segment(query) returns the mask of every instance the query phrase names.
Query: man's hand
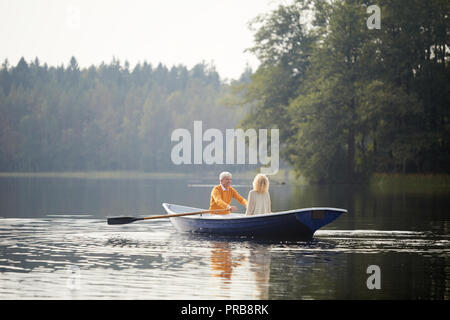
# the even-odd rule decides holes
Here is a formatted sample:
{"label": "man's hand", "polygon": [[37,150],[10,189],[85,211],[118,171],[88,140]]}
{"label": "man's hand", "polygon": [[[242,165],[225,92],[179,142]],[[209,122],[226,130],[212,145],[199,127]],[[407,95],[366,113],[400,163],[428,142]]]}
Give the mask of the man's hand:
{"label": "man's hand", "polygon": [[233,206],[231,206],[230,209],[233,213],[234,212],[238,211],[237,207]]}

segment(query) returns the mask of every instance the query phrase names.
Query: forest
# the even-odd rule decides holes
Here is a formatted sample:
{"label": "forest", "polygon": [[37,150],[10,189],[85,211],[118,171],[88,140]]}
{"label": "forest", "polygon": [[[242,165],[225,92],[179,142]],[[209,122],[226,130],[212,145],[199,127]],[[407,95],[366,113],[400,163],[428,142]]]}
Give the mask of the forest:
{"label": "forest", "polygon": [[[193,120],[202,120],[204,126],[221,130],[231,128],[280,129],[280,159],[312,183],[365,182],[372,173],[450,173],[450,126],[449,122],[450,90],[449,47],[450,25],[450,2],[446,0],[373,0],[299,0],[257,17],[249,24],[254,36],[254,45],[248,49],[261,61],[257,70],[245,69],[239,79],[224,81],[212,65],[201,62],[190,69],[182,65],[168,67],[160,63],[156,67],[144,61],[131,68],[128,62],[114,59],[108,64],[80,68],[75,56],[66,65],[49,66],[38,59],[27,61],[23,58],[13,67],[5,59],[0,70],[0,171],[29,172],[52,171],[128,170],[154,172],[220,170],[216,167],[203,165],[177,166],[170,161],[171,133],[175,128],[192,129]],[[380,28],[369,28],[367,8],[375,3],[379,8]],[[243,170],[254,167],[241,165],[231,170]]]}
{"label": "forest", "polygon": [[81,69],[73,56],[67,66],[49,67],[45,63],[41,64],[38,58],[31,62],[21,59],[16,67],[10,67],[5,60],[0,71],[0,128],[0,171],[105,171],[124,170],[168,172],[174,170],[182,171],[193,170],[178,167],[171,163],[171,133],[176,128],[185,128],[192,131],[193,120],[202,120],[205,126],[222,130],[237,126],[239,113],[229,111],[219,101],[226,93],[228,87],[220,78],[214,67],[201,62],[189,70],[180,64],[169,69],[160,63],[156,68],[146,62],[136,65],[131,71],[128,62],[122,63],[114,59],[111,63]]}
{"label": "forest", "polygon": [[[246,127],[280,128],[281,157],[311,182],[322,183],[344,182],[351,183],[365,182],[373,173],[450,173],[450,126],[449,122],[450,92],[449,44],[450,28],[450,2],[445,0],[404,0],[354,1],[300,0],[290,5],[281,6],[271,13],[259,16],[251,23],[255,36],[255,45],[249,50],[257,56],[261,63],[248,84],[235,85],[233,91],[241,97],[233,103],[250,108],[242,124]],[[374,4],[379,8],[379,28],[370,28],[373,21],[367,9]]]}

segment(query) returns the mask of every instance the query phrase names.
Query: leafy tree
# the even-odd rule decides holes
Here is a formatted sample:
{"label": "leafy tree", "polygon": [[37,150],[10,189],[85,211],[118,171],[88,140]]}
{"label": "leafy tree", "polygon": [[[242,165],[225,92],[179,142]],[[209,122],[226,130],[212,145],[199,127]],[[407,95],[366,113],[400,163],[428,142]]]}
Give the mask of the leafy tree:
{"label": "leafy tree", "polygon": [[[243,126],[279,126],[283,144],[283,157],[301,174],[316,182],[361,182],[373,172],[407,172],[416,171],[449,172],[448,115],[448,63],[449,1],[402,1],[386,0],[378,2],[383,16],[381,30],[369,30],[366,25],[368,1],[350,1],[300,0],[289,6],[281,6],[271,13],[256,20],[259,25],[255,33],[255,46],[249,49],[257,55],[261,63],[248,84],[239,83],[235,85],[243,97],[238,103],[251,107]],[[301,20],[311,12],[312,21]]]}

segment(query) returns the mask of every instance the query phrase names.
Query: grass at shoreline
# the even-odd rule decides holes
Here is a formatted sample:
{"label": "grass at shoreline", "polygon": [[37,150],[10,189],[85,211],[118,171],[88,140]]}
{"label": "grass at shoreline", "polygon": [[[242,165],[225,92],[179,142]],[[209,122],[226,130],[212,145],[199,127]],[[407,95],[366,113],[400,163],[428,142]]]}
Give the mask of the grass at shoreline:
{"label": "grass at shoreline", "polygon": [[422,191],[432,188],[433,189],[446,189],[450,190],[450,174],[392,174],[378,173],[371,176],[369,184],[372,188],[373,187],[385,189],[404,189]]}
{"label": "grass at shoreline", "polygon": [[68,178],[91,179],[137,179],[160,178],[180,178],[193,176],[191,174],[179,173],[169,173],[149,172],[127,171],[86,171],[84,172],[0,172],[0,177],[5,177],[44,178]]}
{"label": "grass at shoreline", "polygon": [[[0,177],[9,178],[64,178],[87,179],[217,179],[220,172],[204,172],[200,173],[196,172],[185,173],[165,172],[151,172],[129,171],[81,171],[79,172],[0,172]],[[287,172],[282,169],[275,175],[269,177],[270,180],[276,183],[295,183],[296,181],[292,171]],[[237,179],[252,180],[257,172],[255,171],[247,171],[245,172],[232,172],[234,178]]]}
{"label": "grass at shoreline", "polygon": [[[78,172],[0,172],[0,178],[65,178],[88,179],[217,179],[219,172],[205,172],[201,173],[195,172],[182,173],[168,172],[151,172],[129,171],[82,171]],[[431,188],[450,189],[450,174],[406,174],[376,173],[371,176],[368,185],[372,187],[386,189],[394,189],[398,188],[405,189],[418,189]],[[301,177],[297,180],[293,170],[280,169],[276,175],[269,176],[270,181],[276,184],[292,184],[303,185],[307,184],[306,180]],[[235,179],[252,180],[257,172],[257,170],[242,172],[232,172]]]}

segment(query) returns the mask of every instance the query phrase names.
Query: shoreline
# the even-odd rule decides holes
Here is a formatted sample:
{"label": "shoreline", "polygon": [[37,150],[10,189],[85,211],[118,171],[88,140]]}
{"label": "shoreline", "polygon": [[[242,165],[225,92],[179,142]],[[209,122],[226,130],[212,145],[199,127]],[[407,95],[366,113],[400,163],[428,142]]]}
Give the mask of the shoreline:
{"label": "shoreline", "polygon": [[[197,173],[165,172],[118,171],[65,171],[61,172],[0,172],[0,178],[64,178],[87,179],[181,179],[181,178],[198,180],[213,179],[217,178],[218,172],[207,171],[201,174]],[[394,173],[374,173],[364,185],[375,187],[420,187],[435,186],[450,187],[450,174],[422,174],[416,173],[412,174]],[[312,185],[307,183],[303,177],[296,178],[293,170],[280,169],[277,174],[268,178],[276,184],[283,184]],[[237,180],[252,180],[257,171],[236,172],[232,173]]]}

